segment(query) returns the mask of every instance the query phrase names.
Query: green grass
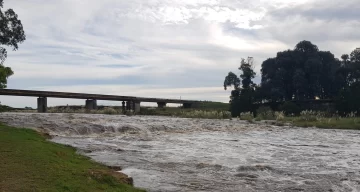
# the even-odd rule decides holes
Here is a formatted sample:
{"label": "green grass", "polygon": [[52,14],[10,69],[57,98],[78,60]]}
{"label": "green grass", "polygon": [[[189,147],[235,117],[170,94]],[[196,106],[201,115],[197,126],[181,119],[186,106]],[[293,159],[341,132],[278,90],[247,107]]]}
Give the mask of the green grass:
{"label": "green grass", "polygon": [[281,121],[286,122],[288,122],[295,126],[304,127],[315,127],[319,128],[338,129],[347,129],[360,130],[360,119],[359,117],[347,118],[321,118],[314,120],[304,120],[298,117],[286,117]]}
{"label": "green grass", "polygon": [[0,112],[5,112],[12,111],[15,110],[11,107],[5,105],[1,105],[0,103]]}
{"label": "green grass", "polygon": [[21,129],[0,125],[0,191],[74,191],[121,191],[128,192],[143,191],[126,184],[128,180],[126,176],[120,173],[114,172],[104,165],[95,162],[84,156],[77,154],[75,149],[71,147],[58,144],[47,141],[44,136],[32,130],[26,129]]}

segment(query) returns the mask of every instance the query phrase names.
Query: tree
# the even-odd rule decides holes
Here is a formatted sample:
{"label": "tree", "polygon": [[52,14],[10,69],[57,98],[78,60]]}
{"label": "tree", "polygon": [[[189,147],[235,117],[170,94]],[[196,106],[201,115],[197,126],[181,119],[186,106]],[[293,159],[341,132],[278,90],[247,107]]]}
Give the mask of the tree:
{"label": "tree", "polygon": [[238,79],[237,75],[232,72],[229,72],[225,79],[224,84],[224,88],[226,91],[228,86],[229,87],[234,86],[234,89],[237,90],[240,88],[240,82],[241,84],[239,77]]}
{"label": "tree", "polygon": [[350,86],[341,90],[339,93],[339,96],[336,101],[336,107],[339,112],[341,115],[345,115],[352,112],[357,112],[357,114],[360,114],[360,99],[359,101],[360,95],[360,82],[355,82]]}
{"label": "tree", "polygon": [[247,89],[252,87],[255,85],[252,80],[255,76],[256,74],[253,70],[253,58],[249,56],[246,62],[245,59],[243,59],[241,60],[241,64],[239,68],[239,69],[242,73],[240,76],[240,77],[242,80],[243,89]]}
{"label": "tree", "polygon": [[[3,0],[0,0],[0,45],[3,45],[8,47],[12,47],[14,51],[18,49],[18,44],[21,43],[26,40],[26,38],[21,21],[18,19],[18,15],[11,9],[7,9],[4,13],[2,9],[3,7]],[[2,47],[0,47],[0,88],[6,88],[7,82],[7,80],[9,76],[13,75],[13,71],[8,67],[3,66],[3,64],[7,57],[7,52],[6,48]]]}
{"label": "tree", "polygon": [[[337,60],[331,52],[325,51],[320,51],[317,46],[308,41],[301,41],[295,46],[294,50],[287,50],[280,52],[278,52],[275,58],[269,58],[263,62],[261,71],[262,75],[262,80],[261,85],[264,94],[264,98],[274,102],[296,100],[314,99],[318,97],[322,99],[327,99],[334,98],[336,95],[338,87],[335,78],[337,71],[340,66],[340,61]],[[343,59],[347,59],[345,55]]]}
{"label": "tree", "polygon": [[[224,84],[224,88],[225,90],[229,87],[233,86],[234,88],[231,93],[230,100],[230,109],[233,116],[239,116],[241,112],[253,111],[253,104],[255,100],[255,92],[256,86],[252,79],[254,78],[256,74],[253,70],[253,58],[249,57],[248,56],[247,60],[241,58],[241,63],[238,69],[241,71],[240,78],[236,76],[233,72],[229,72],[228,76],[225,77]],[[242,87],[239,86],[242,84]]]}
{"label": "tree", "polygon": [[[234,88],[230,95],[231,111],[233,116],[238,116],[241,112],[254,111],[255,104],[266,102],[270,102],[272,108],[279,109],[277,104],[286,103],[283,108],[292,109],[297,108],[291,104],[293,100],[313,100],[317,98],[324,99],[330,99],[336,101],[336,107],[339,112],[344,115],[350,112],[357,111],[360,115],[360,48],[356,49],[349,54],[342,55],[341,59],[337,59],[330,51],[322,51],[315,45],[308,41],[301,41],[291,50],[279,51],[274,58],[268,58],[262,63],[261,74],[261,85],[256,85],[252,80],[256,75],[253,69],[253,60],[249,56],[247,60],[242,59],[239,69],[241,73],[239,77],[230,71],[224,82],[224,88],[233,86]],[[297,113],[300,111],[296,109]]]}
{"label": "tree", "polygon": [[342,62],[337,74],[338,80],[338,86],[340,86],[340,90],[336,99],[336,107],[339,112],[343,115],[352,112],[358,112],[360,115],[360,99],[359,101],[360,93],[360,49],[356,49],[349,55],[345,54],[340,58],[342,58]]}
{"label": "tree", "polygon": [[9,78],[12,74],[13,76],[13,70],[12,72],[11,68],[3,66],[4,65],[0,65],[0,89],[2,89],[6,88],[8,76]]}

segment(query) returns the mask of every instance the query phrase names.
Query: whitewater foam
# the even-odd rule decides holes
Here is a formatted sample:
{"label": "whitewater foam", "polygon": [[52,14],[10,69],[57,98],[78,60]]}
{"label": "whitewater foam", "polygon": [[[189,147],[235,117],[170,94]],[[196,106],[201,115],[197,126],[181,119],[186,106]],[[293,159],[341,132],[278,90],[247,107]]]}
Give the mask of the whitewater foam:
{"label": "whitewater foam", "polygon": [[360,142],[359,138],[360,132],[351,130],[331,130],[307,128],[279,127],[261,124],[251,124],[237,120],[212,120],[163,117],[92,115],[84,114],[33,114],[1,113],[0,121],[16,127],[29,127],[48,131],[55,137],[51,140],[58,143],[71,145],[78,148],[80,152],[98,161],[111,166],[120,166],[124,168],[123,172],[133,177],[135,186],[141,187],[151,191],[360,191]]}

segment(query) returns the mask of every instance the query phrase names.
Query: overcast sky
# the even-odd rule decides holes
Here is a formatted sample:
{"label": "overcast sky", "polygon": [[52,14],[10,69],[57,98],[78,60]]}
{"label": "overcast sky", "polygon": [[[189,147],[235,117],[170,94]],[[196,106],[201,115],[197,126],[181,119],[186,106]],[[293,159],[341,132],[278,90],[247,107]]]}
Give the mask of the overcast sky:
{"label": "overcast sky", "polygon": [[[4,9],[13,8],[22,21],[27,39],[16,52],[9,51],[5,65],[11,67],[15,73],[9,80],[8,88],[79,92],[150,97],[191,99],[228,102],[230,93],[222,88],[224,78],[230,70],[236,72],[241,59],[250,56],[255,58],[257,75],[256,82],[260,80],[260,68],[262,61],[269,57],[274,57],[279,50],[292,49],[300,40],[310,40],[322,50],[329,50],[339,57],[344,53],[349,53],[360,45],[360,4],[358,0],[209,0],[50,0],[4,0]],[[36,98],[12,97],[0,97],[0,101],[5,104],[17,107],[36,106]],[[82,100],[49,99],[49,105],[68,104],[85,104]]]}

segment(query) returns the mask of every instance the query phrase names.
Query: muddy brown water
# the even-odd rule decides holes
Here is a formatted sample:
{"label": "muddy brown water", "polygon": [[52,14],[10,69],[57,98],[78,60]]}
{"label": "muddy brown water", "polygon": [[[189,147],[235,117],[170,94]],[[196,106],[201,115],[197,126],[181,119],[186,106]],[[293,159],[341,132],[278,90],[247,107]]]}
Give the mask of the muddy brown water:
{"label": "muddy brown water", "polygon": [[0,113],[0,121],[16,127],[36,128],[45,130],[55,137],[51,140],[58,143],[71,145],[79,149],[79,152],[110,166],[122,166],[123,172],[134,178],[134,185],[152,191],[280,191],[360,191],[360,132],[349,130],[331,130],[310,128],[280,127],[262,124],[250,124],[237,120],[211,120],[172,118],[168,117],[91,115],[87,114],[56,114]]}

